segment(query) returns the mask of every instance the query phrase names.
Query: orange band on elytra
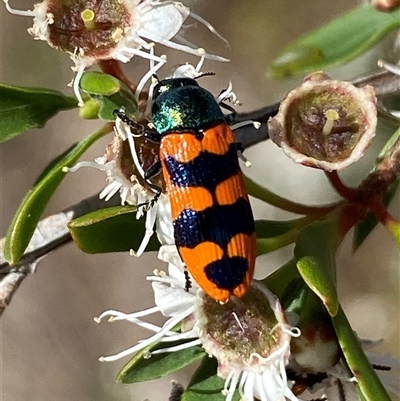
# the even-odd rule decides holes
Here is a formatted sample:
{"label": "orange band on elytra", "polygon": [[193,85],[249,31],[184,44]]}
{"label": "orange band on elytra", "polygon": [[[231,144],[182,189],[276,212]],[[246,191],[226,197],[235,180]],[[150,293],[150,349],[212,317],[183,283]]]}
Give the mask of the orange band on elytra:
{"label": "orange band on elytra", "polygon": [[168,156],[173,157],[176,161],[181,162],[188,162],[196,158],[200,153],[202,149],[202,145],[199,139],[196,138],[193,134],[189,133],[175,133],[168,135],[168,140],[162,140],[160,147],[160,155],[162,159]]}
{"label": "orange band on elytra", "polygon": [[211,153],[222,155],[226,153],[229,149],[230,144],[235,141],[234,136],[228,125],[221,124],[209,129],[204,132],[204,137],[202,140],[202,149]]}
{"label": "orange band on elytra", "polygon": [[228,290],[218,288],[217,285],[208,279],[205,273],[205,267],[215,261],[222,259],[223,255],[223,251],[220,246],[210,241],[209,241],[198,244],[195,248],[191,249],[186,247],[179,247],[179,252],[187,267],[195,280],[203,290],[203,291],[216,300],[222,302],[226,302],[229,298],[230,294]]}
{"label": "orange band on elytra", "polygon": [[173,220],[177,219],[183,210],[188,209],[195,211],[202,211],[209,207],[213,206],[213,200],[211,195],[209,191],[202,187],[180,187],[171,185],[168,189],[168,192],[171,204],[172,216]]}
{"label": "orange band on elytra", "polygon": [[215,194],[218,204],[223,205],[229,205],[234,203],[241,197],[247,200],[248,198],[244,182],[241,171],[238,172],[238,173],[230,177],[218,185],[216,188]]}
{"label": "orange band on elytra", "polygon": [[[210,241],[206,241],[199,244],[195,247],[193,249],[185,247],[179,247],[179,253],[197,282],[198,281],[196,277],[201,273],[204,273],[204,268],[209,264],[215,261],[222,259],[223,255],[223,249],[218,245]],[[199,282],[199,283],[201,287],[201,283]]]}

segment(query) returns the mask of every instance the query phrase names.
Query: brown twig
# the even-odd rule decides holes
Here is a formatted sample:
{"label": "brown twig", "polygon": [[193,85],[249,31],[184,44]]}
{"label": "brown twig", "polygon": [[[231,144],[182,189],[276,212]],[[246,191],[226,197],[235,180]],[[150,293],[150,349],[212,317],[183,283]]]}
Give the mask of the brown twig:
{"label": "brown twig", "polygon": [[4,243],[4,238],[0,242],[0,316],[1,316],[24,279],[33,272],[38,262],[53,251],[70,242],[72,239],[67,227],[67,223],[73,219],[95,210],[120,204],[120,200],[118,196],[114,196],[111,200],[106,203],[96,195],[78,203],[63,211],[42,220],[37,227],[28,247],[28,251],[16,265],[12,266],[5,260],[3,251]]}

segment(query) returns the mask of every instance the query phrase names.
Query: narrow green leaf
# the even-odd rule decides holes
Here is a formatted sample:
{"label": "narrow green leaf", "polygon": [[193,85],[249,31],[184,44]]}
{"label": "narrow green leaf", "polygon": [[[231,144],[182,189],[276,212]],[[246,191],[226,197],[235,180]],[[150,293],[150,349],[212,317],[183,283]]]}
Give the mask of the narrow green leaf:
{"label": "narrow green leaf", "polygon": [[376,159],[376,164],[378,164],[384,160],[393,150],[393,148],[400,139],[400,126],[393,134],[386,143],[383,147]]}
{"label": "narrow green leaf", "polygon": [[91,119],[96,118],[100,118],[106,121],[115,121],[114,110],[124,107],[125,111],[127,115],[133,117],[137,110],[137,101],[130,88],[121,81],[114,77],[105,73],[88,71],[84,74],[80,82],[80,86],[83,92],[87,93],[91,99],[87,101],[80,111],[81,117]]}
{"label": "narrow green leaf", "polygon": [[77,107],[77,100],[72,97],[67,97],[60,92],[48,89],[34,88],[27,88],[0,84],[0,142],[4,142],[33,128],[41,128],[45,125],[47,121],[60,111],[72,109]]}
{"label": "narrow green leaf", "polygon": [[117,381],[124,383],[132,383],[153,380],[163,377],[183,368],[201,359],[206,355],[204,349],[199,346],[195,346],[177,351],[173,352],[169,352],[151,355],[151,358],[145,358],[149,351],[169,347],[184,343],[182,342],[170,342],[166,343],[159,343],[155,346],[146,348],[146,352],[142,352],[137,354],[122,368],[117,377]]}
{"label": "narrow green leaf", "polygon": [[110,132],[111,126],[107,126],[79,142],[68,151],[54,161],[48,166],[35,183],[33,188],[29,191],[21,203],[14,217],[5,239],[4,254],[7,261],[12,265],[18,262],[27,247],[35,229],[46,206],[51,197],[65,176],[65,173],[61,170],[66,166],[72,166],[79,158],[93,143],[106,134]]}
{"label": "narrow green leaf", "polygon": [[[182,401],[225,401],[227,397],[221,393],[224,387],[224,379],[217,376],[217,359],[206,356],[203,359],[201,364],[194,374],[187,388],[184,392],[182,399]],[[240,401],[240,396],[236,390],[233,399],[235,401]]]}
{"label": "narrow green leaf", "polygon": [[[144,219],[136,220],[136,208],[132,206],[116,206],[92,212],[71,221],[68,226],[74,241],[82,251],[92,254],[96,253],[117,252],[127,252],[131,249],[136,250],[139,246],[145,233],[145,223]],[[159,249],[160,245],[155,235],[153,235],[145,251],[155,251]]]}
{"label": "narrow green leaf", "polygon": [[[355,226],[353,237],[353,252],[355,252],[378,224],[378,220],[373,212],[368,212],[364,219],[360,222],[358,222]],[[389,205],[395,194],[399,185],[400,180],[398,178],[389,188],[383,198],[384,205],[387,207]]]}
{"label": "narrow green leaf", "polygon": [[309,293],[311,293],[317,299],[320,304],[322,302],[316,296],[309,288],[301,277],[294,277],[289,283],[286,287],[285,290],[280,298],[280,302],[284,310],[288,313],[294,313],[301,316],[303,310]]}
{"label": "narrow green leaf", "polygon": [[244,178],[247,190],[250,195],[280,209],[288,211],[293,213],[302,215],[313,214],[322,215],[327,213],[335,208],[336,204],[332,205],[324,206],[312,206],[304,205],[293,202],[274,193],[258,184],[249,178],[245,176]]}
{"label": "narrow green leaf", "polygon": [[309,287],[317,294],[324,304],[331,316],[335,316],[338,310],[339,304],[336,289],[336,277],[335,252],[338,242],[336,224],[329,222],[318,222],[310,225],[302,230],[297,239],[294,254],[300,274]]}
{"label": "narrow green leaf", "polygon": [[290,44],[270,65],[269,74],[275,78],[279,78],[303,74],[341,64],[350,61],[370,48],[389,33],[400,26],[400,8],[388,13],[378,11],[371,5],[363,5],[325,24],[316,30],[309,33]]}
{"label": "narrow green leaf", "polygon": [[292,259],[271,274],[264,279],[263,281],[267,288],[272,292],[279,298],[281,298],[287,287],[293,279],[300,277],[296,264],[295,260]]}
{"label": "narrow green leaf", "polygon": [[372,367],[362,349],[361,345],[344,313],[343,310],[339,304],[338,312],[332,319],[332,320],[339,343],[345,357],[346,361],[356,380],[356,382],[366,401],[389,401],[391,400],[375,371]]}
{"label": "narrow green leaf", "polygon": [[293,220],[283,221],[259,220],[255,222],[257,237],[257,255],[265,254],[281,248],[294,242],[296,239],[300,229],[316,219],[312,216],[306,216],[306,217]]}
{"label": "narrow green leaf", "polygon": [[305,218],[300,218],[292,220],[283,221],[265,220],[256,220],[255,224],[256,228],[257,238],[272,238],[286,233],[291,230],[298,228],[310,223],[313,220],[307,217]]}

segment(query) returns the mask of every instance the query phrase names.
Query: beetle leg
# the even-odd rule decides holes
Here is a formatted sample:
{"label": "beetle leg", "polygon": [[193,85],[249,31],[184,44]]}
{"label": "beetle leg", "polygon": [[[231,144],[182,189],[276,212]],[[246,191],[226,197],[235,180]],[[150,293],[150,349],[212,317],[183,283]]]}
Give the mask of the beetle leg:
{"label": "beetle leg", "polygon": [[147,140],[148,139],[151,142],[157,144],[158,144],[161,142],[161,138],[160,134],[159,134],[155,131],[143,131],[143,134]]}
{"label": "beetle leg", "polygon": [[115,109],[113,112],[114,115],[118,117],[126,124],[130,127],[140,132],[144,132],[144,128],[142,124],[140,124],[133,120],[129,118],[125,112],[126,111]]}
{"label": "beetle leg", "polygon": [[236,115],[236,110],[231,106],[222,101],[219,103],[220,107],[221,107],[231,112],[231,113],[226,116],[225,116],[227,124],[231,124],[235,121]]}
{"label": "beetle leg", "polygon": [[154,197],[148,202],[142,203],[137,205],[137,207],[146,207],[147,210],[151,208],[156,203],[162,192],[162,188],[159,186],[151,183],[151,178],[153,178],[159,174],[161,170],[161,163],[162,162],[158,161],[156,162],[150,166],[148,170],[145,172],[144,177],[145,180],[148,185],[155,193]]}
{"label": "beetle leg", "polygon": [[185,268],[184,272],[185,280],[185,291],[188,292],[189,292],[189,291],[192,286],[192,283],[188,272]]}

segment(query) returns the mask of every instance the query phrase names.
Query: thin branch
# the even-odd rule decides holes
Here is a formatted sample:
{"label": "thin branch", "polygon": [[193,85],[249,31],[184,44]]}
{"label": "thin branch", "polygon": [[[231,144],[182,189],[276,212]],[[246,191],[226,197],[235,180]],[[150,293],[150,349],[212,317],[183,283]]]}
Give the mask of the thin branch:
{"label": "thin branch", "polygon": [[82,201],[59,213],[49,216],[41,221],[36,229],[25,254],[17,264],[11,267],[6,260],[3,253],[5,239],[0,240],[0,317],[9,304],[13,296],[24,279],[35,270],[37,263],[46,256],[63,245],[69,243],[72,239],[67,227],[67,224],[73,219],[93,211],[106,207],[114,206],[119,204],[120,200],[119,196],[114,196],[111,200],[107,202],[100,200],[98,194]]}
{"label": "thin branch", "polygon": [[239,113],[236,115],[235,122],[239,122],[251,120],[261,123],[261,127],[257,129],[251,124],[242,127],[235,130],[235,136],[237,141],[243,144],[245,148],[247,148],[269,138],[268,127],[267,122],[270,117],[274,117],[278,113],[280,102],[272,105],[264,107],[258,110],[246,113]]}
{"label": "thin branch", "polygon": [[392,95],[400,91],[400,76],[394,74],[390,72],[385,70],[380,70],[382,71],[372,73],[362,77],[356,78],[353,82],[354,86],[361,87],[367,85],[367,84],[373,86],[375,91],[376,96],[381,97]]}

